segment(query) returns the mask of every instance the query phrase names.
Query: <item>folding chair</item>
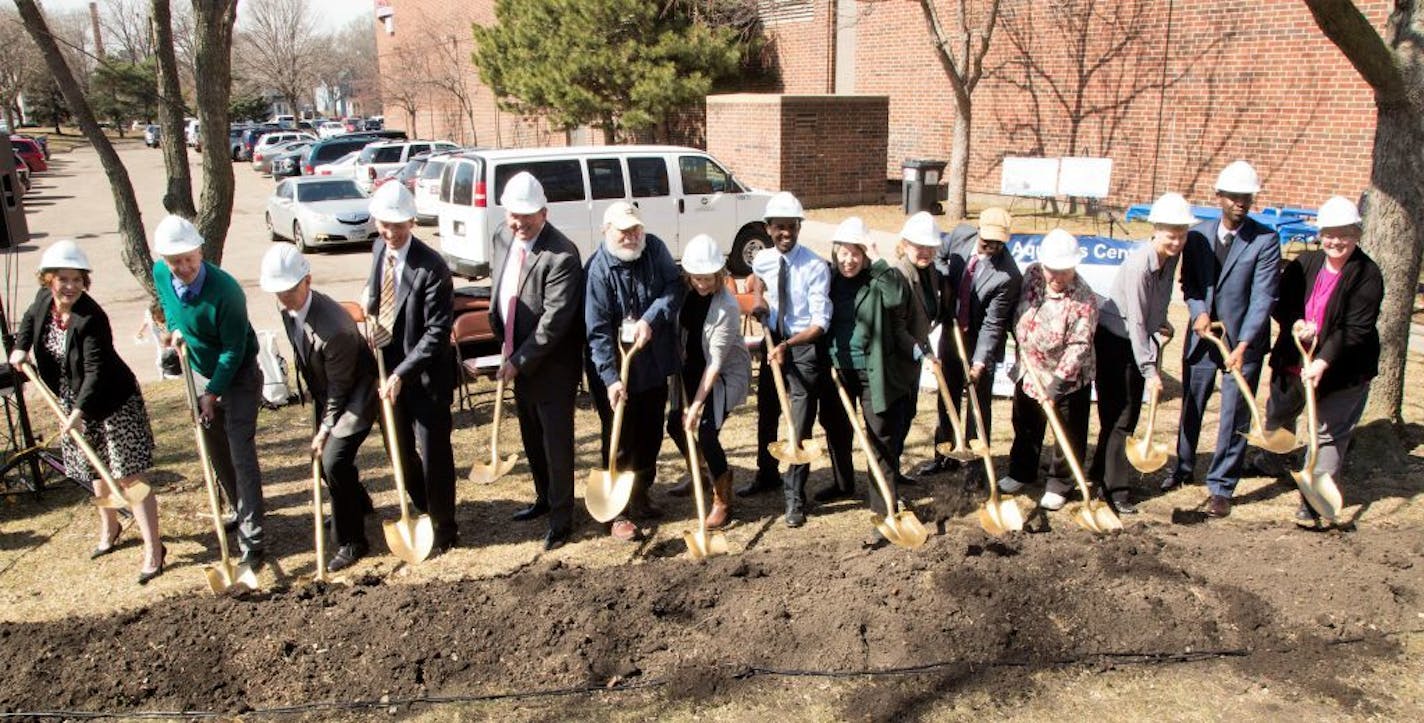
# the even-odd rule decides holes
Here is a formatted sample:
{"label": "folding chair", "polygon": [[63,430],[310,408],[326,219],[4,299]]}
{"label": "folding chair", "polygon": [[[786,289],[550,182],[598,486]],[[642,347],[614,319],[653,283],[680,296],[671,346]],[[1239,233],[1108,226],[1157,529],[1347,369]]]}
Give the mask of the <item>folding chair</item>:
{"label": "folding chair", "polygon": [[469,408],[471,396],[468,385],[471,380],[482,378],[493,379],[496,370],[488,368],[480,369],[476,363],[481,351],[490,352],[492,345],[497,353],[499,340],[492,330],[487,303],[482,300],[478,306],[456,316],[451,330],[451,343],[456,354],[457,372],[460,378],[460,401],[461,409]]}

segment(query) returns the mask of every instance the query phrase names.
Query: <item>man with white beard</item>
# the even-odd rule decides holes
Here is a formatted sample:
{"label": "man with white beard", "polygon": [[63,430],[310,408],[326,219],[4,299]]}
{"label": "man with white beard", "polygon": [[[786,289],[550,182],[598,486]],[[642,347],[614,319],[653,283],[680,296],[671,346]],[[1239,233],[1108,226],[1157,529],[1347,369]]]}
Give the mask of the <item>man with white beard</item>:
{"label": "man with white beard", "polygon": [[[685,288],[681,282],[680,271],[661,239],[645,232],[636,208],[625,201],[612,204],[604,213],[604,240],[586,267],[585,319],[589,352],[587,370],[590,394],[602,422],[602,465],[607,466],[614,407],[622,400],[624,408],[616,468],[635,472],[634,491],[626,513],[613,520],[610,533],[619,540],[632,541],[641,538],[641,531],[630,517],[648,519],[660,516],[647,497],[656,472],[656,463],[662,439],[661,430],[667,398],[667,380],[678,368],[676,324]],[[619,378],[622,354],[633,353],[626,381]]]}

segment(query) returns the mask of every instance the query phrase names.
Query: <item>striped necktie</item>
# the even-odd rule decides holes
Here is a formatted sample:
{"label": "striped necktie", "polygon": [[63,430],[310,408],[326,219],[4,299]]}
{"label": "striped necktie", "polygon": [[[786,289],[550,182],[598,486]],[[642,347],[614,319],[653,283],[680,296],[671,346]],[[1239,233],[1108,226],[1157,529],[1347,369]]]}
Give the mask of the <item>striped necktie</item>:
{"label": "striped necktie", "polygon": [[395,319],[396,303],[395,269],[397,261],[395,252],[388,250],[384,263],[377,320],[372,332],[373,342],[379,348],[384,348],[393,340],[392,331]]}

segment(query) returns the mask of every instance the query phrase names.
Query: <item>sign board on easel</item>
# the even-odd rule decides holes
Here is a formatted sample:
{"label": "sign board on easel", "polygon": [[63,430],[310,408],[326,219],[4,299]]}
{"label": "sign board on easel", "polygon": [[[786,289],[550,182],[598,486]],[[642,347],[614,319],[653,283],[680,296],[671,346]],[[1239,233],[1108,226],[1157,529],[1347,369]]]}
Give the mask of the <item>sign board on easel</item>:
{"label": "sign board on easel", "polygon": [[1082,198],[1102,199],[1109,195],[1112,160],[1107,158],[1066,157],[1059,160],[1059,172],[1057,190],[1058,195]]}
{"label": "sign board on easel", "polygon": [[1045,198],[1057,195],[1057,189],[1059,173],[1059,158],[1013,157],[1004,157],[1003,162],[1001,180],[1001,191],[1002,195]]}

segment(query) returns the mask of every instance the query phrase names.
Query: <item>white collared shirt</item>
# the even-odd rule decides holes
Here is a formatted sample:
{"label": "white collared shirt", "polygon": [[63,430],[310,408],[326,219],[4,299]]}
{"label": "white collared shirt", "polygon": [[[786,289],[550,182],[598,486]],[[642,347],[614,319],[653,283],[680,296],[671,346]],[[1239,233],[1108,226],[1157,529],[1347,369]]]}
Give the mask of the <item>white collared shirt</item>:
{"label": "white collared shirt", "polygon": [[412,238],[405,243],[400,249],[392,249],[388,245],[383,253],[388,256],[392,253],[395,253],[396,262],[394,266],[394,286],[396,293],[397,299],[399,299],[399,293],[403,275],[409,250],[414,239]]}
{"label": "white collared shirt", "polygon": [[511,300],[517,297],[521,267],[520,262],[522,256],[527,259],[527,255],[532,248],[532,242],[526,242],[512,238],[506,257],[506,261],[499,283],[498,308],[500,317],[506,325],[513,324],[513,319],[505,318],[510,307]]}

